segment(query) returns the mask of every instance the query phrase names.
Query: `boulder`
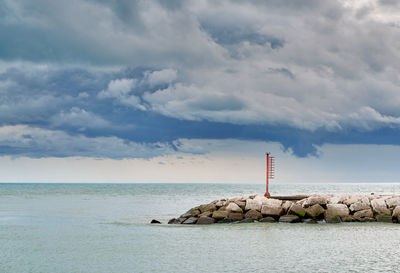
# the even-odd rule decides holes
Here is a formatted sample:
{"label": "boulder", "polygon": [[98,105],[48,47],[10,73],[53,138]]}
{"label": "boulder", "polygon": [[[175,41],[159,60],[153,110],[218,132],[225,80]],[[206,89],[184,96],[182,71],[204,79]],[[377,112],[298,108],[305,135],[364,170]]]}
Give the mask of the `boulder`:
{"label": "boulder", "polygon": [[281,200],[273,199],[267,199],[263,204],[261,209],[261,213],[264,215],[276,216],[280,216],[283,212],[283,208],[281,207],[282,203],[282,201]]}
{"label": "boulder", "polygon": [[245,209],[246,203],[245,201],[235,201],[234,203],[238,205],[242,210],[242,213]]}
{"label": "boulder", "polygon": [[393,209],[392,217],[397,219],[400,220],[400,206],[396,206],[394,210]]}
{"label": "boulder", "polygon": [[342,203],[347,205],[348,206],[349,206],[361,200],[361,196],[359,195],[349,195],[345,197]]}
{"label": "boulder", "polygon": [[181,222],[179,219],[173,218],[169,220],[168,223],[169,224],[180,224]]}
{"label": "boulder", "polygon": [[234,221],[232,219],[224,218],[226,219],[221,219],[216,222],[218,223],[222,223],[220,224],[226,223],[230,223]]}
{"label": "boulder", "polygon": [[368,198],[366,197],[364,197],[360,200],[350,205],[350,210],[354,212],[355,211],[359,211],[366,210],[370,209],[370,202]]}
{"label": "boulder", "polygon": [[327,222],[330,221],[336,221],[336,220],[332,218],[339,217],[344,217],[349,215],[349,210],[346,204],[329,204],[327,205],[327,209],[325,212],[325,218]]}
{"label": "boulder", "polygon": [[199,206],[199,209],[201,213],[208,211],[215,211],[217,209],[215,204],[211,203],[210,204],[206,204],[202,205]]}
{"label": "boulder", "polygon": [[215,207],[220,207],[225,206],[226,202],[227,201],[219,200],[215,205],[217,206]]}
{"label": "boulder", "polygon": [[354,217],[352,215],[349,215],[345,216],[341,218],[342,222],[351,222],[355,221]]}
{"label": "boulder", "polygon": [[206,211],[202,213],[197,217],[210,217],[211,216],[213,212],[211,211]]}
{"label": "boulder", "polygon": [[200,225],[203,224],[211,224],[215,223],[215,219],[210,217],[203,216],[198,219],[196,224]]}
{"label": "boulder", "polygon": [[292,201],[288,201],[284,202],[282,206],[283,211],[284,215],[286,212],[287,214],[289,210],[293,203]]}
{"label": "boulder", "polygon": [[231,212],[229,213],[227,218],[232,220],[233,221],[239,221],[243,219],[243,214],[241,213],[235,212]]}
{"label": "boulder", "polygon": [[389,209],[387,208],[386,203],[384,199],[380,198],[381,199],[375,199],[371,200],[371,205],[374,212],[379,215],[389,215],[391,214]]}
{"label": "boulder", "polygon": [[306,210],[306,214],[310,217],[314,219],[319,218],[317,217],[323,214],[324,214],[325,210],[321,205],[317,204],[316,204],[309,207]]}
{"label": "boulder", "polygon": [[264,196],[258,195],[256,195],[253,199],[253,200],[258,201],[260,201],[262,203],[268,199]]}
{"label": "boulder", "polygon": [[247,199],[246,202],[245,210],[254,210],[261,211],[262,201],[257,199]]}
{"label": "boulder", "polygon": [[229,212],[225,210],[217,210],[219,211],[214,211],[212,215],[212,218],[219,220],[224,218],[228,217]]}
{"label": "boulder", "polygon": [[264,198],[266,199],[262,201],[262,205],[273,206],[277,206],[281,207],[283,201],[278,199],[268,198]]}
{"label": "boulder", "polygon": [[355,212],[353,218],[354,216],[354,219],[358,221],[362,221],[365,218],[373,218],[373,213],[371,209],[369,207],[368,209],[362,210]]}
{"label": "boulder", "polygon": [[197,207],[189,209],[186,213],[182,214],[180,217],[186,218],[198,216],[201,212],[200,211],[198,208],[199,207]]}
{"label": "boulder", "polygon": [[196,223],[198,219],[197,217],[191,217],[187,219],[181,224],[196,224]]}
{"label": "boulder", "polygon": [[288,223],[296,223],[301,222],[301,218],[299,216],[295,215],[284,215],[279,218],[279,222]]}
{"label": "boulder", "polygon": [[153,224],[161,224],[161,222],[155,219],[153,219],[153,221],[152,219],[150,223]]}
{"label": "boulder", "polygon": [[400,197],[391,197],[393,198],[389,198],[385,200],[386,203],[388,208],[392,209],[398,206],[400,206]]}
{"label": "boulder", "polygon": [[296,215],[302,217],[304,217],[306,214],[306,210],[300,205],[295,203],[294,205],[293,203],[289,210],[288,214]]}
{"label": "boulder", "polygon": [[179,223],[183,223],[188,217],[187,218],[183,217],[179,217],[178,220],[181,222]]}
{"label": "boulder", "polygon": [[258,220],[258,219],[262,218],[262,214],[259,211],[255,210],[250,210],[245,214],[245,218],[248,219]]}
{"label": "boulder", "polygon": [[232,202],[225,208],[225,210],[232,212],[242,213],[243,211],[236,203]]}
{"label": "boulder", "polygon": [[324,205],[327,204],[327,199],[328,201],[329,196],[325,195],[313,195],[305,199],[304,204],[303,202],[303,207],[305,207],[306,208],[316,204]]}
{"label": "boulder", "polygon": [[233,197],[228,199],[229,202],[232,202],[239,201],[243,198],[241,196],[239,197]]}
{"label": "boulder", "polygon": [[260,218],[259,222],[268,223],[276,222],[276,220],[272,217],[265,217],[261,219]]}
{"label": "boulder", "polygon": [[328,200],[328,204],[338,204],[342,203],[345,197],[346,196],[340,195],[335,195],[333,196],[329,198],[328,198],[327,202]]}
{"label": "boulder", "polygon": [[340,216],[332,216],[330,217],[326,217],[325,221],[327,222],[325,223],[340,223],[341,221],[341,220]]}

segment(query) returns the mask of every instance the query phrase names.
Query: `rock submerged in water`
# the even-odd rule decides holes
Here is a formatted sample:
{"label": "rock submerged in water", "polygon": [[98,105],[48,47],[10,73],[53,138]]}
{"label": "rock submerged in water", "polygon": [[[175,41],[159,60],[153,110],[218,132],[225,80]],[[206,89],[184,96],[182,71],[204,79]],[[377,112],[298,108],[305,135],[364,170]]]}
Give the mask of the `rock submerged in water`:
{"label": "rock submerged in water", "polygon": [[[264,223],[280,222],[283,223],[296,223],[300,222],[311,223],[319,223],[323,222],[330,223],[353,222],[400,222],[400,196],[386,195],[327,195],[295,196],[281,196],[280,199],[276,198],[267,198],[261,195],[252,194],[238,197],[226,198],[192,208],[178,218],[174,218],[168,221],[168,224],[192,224],[204,225],[218,223],[251,223],[255,222]],[[161,223],[154,219],[151,223]]]}

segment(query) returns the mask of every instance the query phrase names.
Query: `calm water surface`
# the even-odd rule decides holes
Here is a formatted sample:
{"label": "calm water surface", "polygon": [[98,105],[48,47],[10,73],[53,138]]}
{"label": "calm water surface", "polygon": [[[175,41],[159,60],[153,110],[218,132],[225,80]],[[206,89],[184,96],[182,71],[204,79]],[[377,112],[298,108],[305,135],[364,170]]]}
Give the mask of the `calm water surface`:
{"label": "calm water surface", "polygon": [[[184,212],[191,207],[223,197],[229,197],[252,193],[264,193],[264,185],[193,184],[0,184],[0,272],[397,272],[400,254],[400,225],[380,223],[350,223],[334,225],[322,224],[315,225],[299,224],[232,224],[204,226],[166,225],[148,225],[149,221],[154,218],[163,222]],[[326,193],[377,193],[400,194],[400,184],[273,184],[271,194]]]}

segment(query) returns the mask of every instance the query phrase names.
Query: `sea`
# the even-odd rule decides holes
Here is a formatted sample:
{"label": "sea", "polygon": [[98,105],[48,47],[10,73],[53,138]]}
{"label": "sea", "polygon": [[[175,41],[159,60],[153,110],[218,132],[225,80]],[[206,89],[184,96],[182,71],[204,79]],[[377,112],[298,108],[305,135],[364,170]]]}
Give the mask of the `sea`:
{"label": "sea", "polygon": [[[45,272],[214,272],[400,272],[400,224],[385,223],[297,224],[274,223],[230,224],[218,224],[205,226],[187,225],[167,225],[167,221],[182,214],[192,207],[225,197],[230,197],[256,193],[263,194],[265,190],[263,184],[83,184],[62,184],[2,183],[0,187],[0,273]],[[316,184],[274,183],[269,186],[272,195],[328,193],[400,194],[400,184],[375,183],[341,184]],[[158,219],[163,224],[149,224],[152,219]]]}

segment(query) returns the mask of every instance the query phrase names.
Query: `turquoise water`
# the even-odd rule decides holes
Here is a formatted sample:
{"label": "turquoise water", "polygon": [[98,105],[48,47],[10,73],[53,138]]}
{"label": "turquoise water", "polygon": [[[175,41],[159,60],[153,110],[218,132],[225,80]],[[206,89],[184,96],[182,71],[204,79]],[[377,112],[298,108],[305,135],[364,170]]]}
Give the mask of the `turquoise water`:
{"label": "turquoise water", "polygon": [[[149,225],[149,221],[154,218],[163,222],[184,212],[191,207],[225,197],[264,192],[264,185],[194,184],[0,184],[0,272],[394,272],[398,271],[398,259],[400,252],[400,225],[381,223],[350,223],[334,225],[324,224],[313,225],[301,224],[222,224],[206,226],[166,225]],[[400,194],[400,184],[273,184],[271,194],[344,193],[379,193]]]}

